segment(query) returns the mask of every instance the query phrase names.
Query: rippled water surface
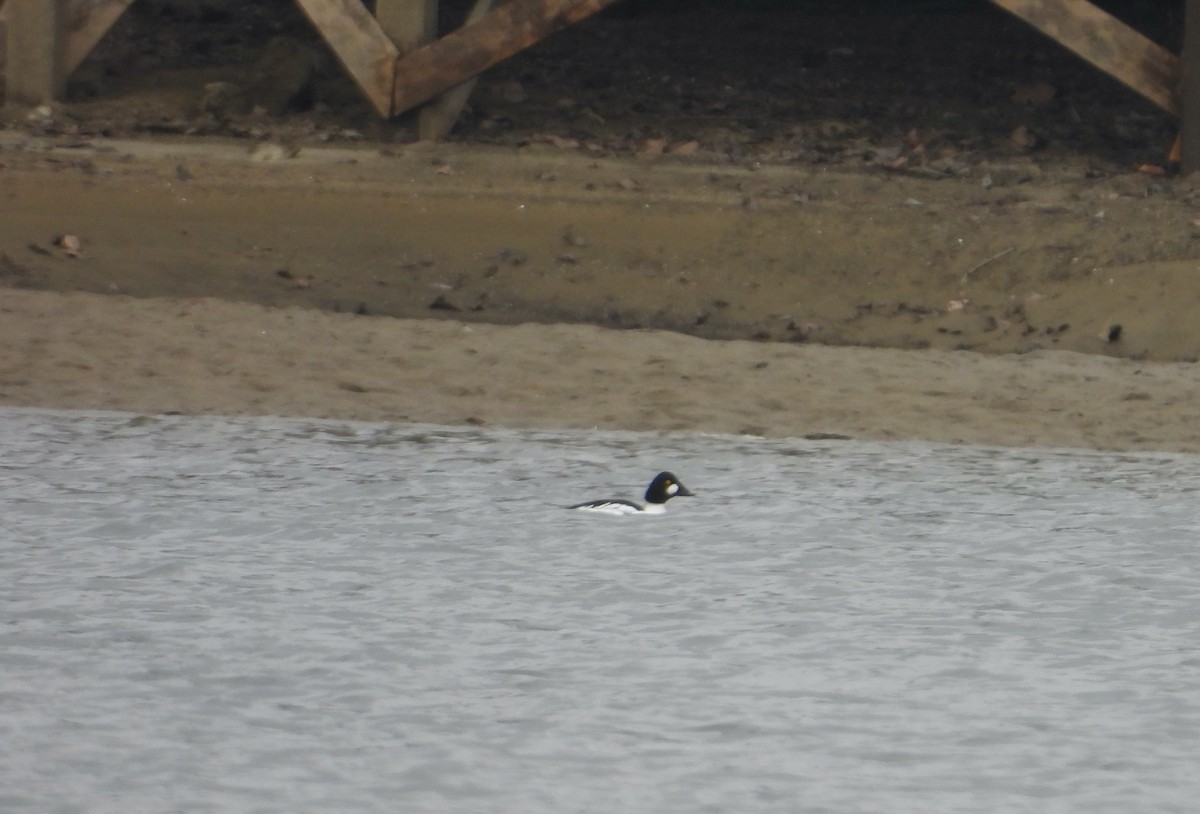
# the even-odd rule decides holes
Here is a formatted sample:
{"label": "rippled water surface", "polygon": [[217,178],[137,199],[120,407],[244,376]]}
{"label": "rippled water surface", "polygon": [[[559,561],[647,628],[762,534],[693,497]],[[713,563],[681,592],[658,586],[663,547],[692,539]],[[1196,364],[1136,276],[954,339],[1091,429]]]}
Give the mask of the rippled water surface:
{"label": "rippled water surface", "polygon": [[[1200,460],[1194,457],[624,434],[533,433],[301,421],[164,418],[0,410],[0,811],[9,812],[1045,812],[1194,812],[1200,790],[1200,557],[1196,531]],[[635,496],[660,468],[672,468],[698,497],[673,501],[666,516],[614,518],[567,512],[561,506],[591,497]]]}

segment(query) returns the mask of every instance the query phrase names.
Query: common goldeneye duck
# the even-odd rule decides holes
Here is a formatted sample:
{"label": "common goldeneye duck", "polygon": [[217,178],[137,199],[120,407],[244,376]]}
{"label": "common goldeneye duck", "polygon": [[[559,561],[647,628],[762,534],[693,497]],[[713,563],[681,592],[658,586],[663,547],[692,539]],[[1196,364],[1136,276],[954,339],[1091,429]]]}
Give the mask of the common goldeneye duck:
{"label": "common goldeneye duck", "polygon": [[683,485],[672,472],[660,472],[650,483],[645,493],[646,504],[644,506],[631,501],[616,499],[589,501],[568,507],[569,509],[619,515],[639,513],[657,514],[665,512],[665,503],[673,497],[684,496],[694,496],[694,494]]}

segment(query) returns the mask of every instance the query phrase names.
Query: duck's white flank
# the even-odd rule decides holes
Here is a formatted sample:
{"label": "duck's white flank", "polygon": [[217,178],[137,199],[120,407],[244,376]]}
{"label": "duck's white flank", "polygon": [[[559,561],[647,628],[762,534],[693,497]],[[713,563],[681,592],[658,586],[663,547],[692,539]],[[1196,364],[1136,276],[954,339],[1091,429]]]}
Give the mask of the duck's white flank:
{"label": "duck's white flank", "polygon": [[645,494],[645,505],[622,499],[593,500],[567,507],[574,510],[614,515],[637,514],[661,514],[665,512],[665,503],[673,497],[693,496],[693,493],[684,486],[672,472],[661,472],[650,482]]}

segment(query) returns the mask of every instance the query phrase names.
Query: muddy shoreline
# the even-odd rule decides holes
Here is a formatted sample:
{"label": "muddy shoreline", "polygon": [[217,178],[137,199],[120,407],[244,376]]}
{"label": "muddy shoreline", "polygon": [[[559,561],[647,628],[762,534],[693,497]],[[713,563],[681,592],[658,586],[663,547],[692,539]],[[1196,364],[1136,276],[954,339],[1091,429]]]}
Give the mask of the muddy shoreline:
{"label": "muddy shoreline", "polygon": [[[1191,262],[1137,265],[1135,295],[1109,280],[1028,280],[1010,268],[964,267],[966,255],[935,286],[926,260],[915,280],[872,271],[863,279],[830,279],[829,269],[770,257],[774,228],[800,220],[793,204],[748,208],[710,182],[704,168],[557,161],[552,193],[538,176],[544,160],[501,152],[420,148],[401,155],[318,149],[262,161],[242,145],[147,142],[64,144],[23,138],[0,151],[0,190],[12,214],[0,223],[0,404],[203,414],[260,414],[481,425],[927,440],[962,443],[1200,452],[1200,368],[1187,359],[1199,340],[1183,316],[1197,298]],[[896,203],[901,228],[886,219],[880,188],[911,194],[904,181],[858,175],[824,178],[828,194],[808,203],[809,228],[795,250],[804,252],[817,224],[854,231],[838,238],[872,253],[913,223],[912,204]],[[1041,307],[1072,328],[1033,334],[987,325],[986,297],[1011,308],[1014,290],[1051,292],[1021,305],[1027,321]],[[930,185],[916,221],[970,223],[954,195],[975,196],[977,189]],[[807,337],[788,336],[804,316],[784,310],[797,290],[823,297]],[[1128,206],[1150,233],[1172,207],[1182,212],[1191,204],[1162,194],[1154,206]],[[673,191],[661,196],[624,188],[619,181],[632,171]],[[612,241],[606,267],[562,261],[563,252],[586,256]],[[482,309],[459,308],[482,280],[492,293]],[[1070,199],[1059,184],[1046,184],[1028,193],[1041,201]],[[721,275],[700,264],[723,249],[730,264]],[[950,307],[966,271],[973,301]],[[1116,341],[1103,334],[1119,312],[1126,332]],[[706,326],[692,317],[706,302],[714,315]],[[681,315],[679,326],[654,324],[665,312]],[[725,242],[740,231],[749,237],[734,253]],[[859,307],[863,301],[907,304],[879,310]],[[999,342],[994,354],[959,347]],[[893,271],[906,261],[895,250],[887,259]],[[603,318],[604,308],[633,323]],[[1013,239],[1010,223],[995,234]]]}
{"label": "muddy shoreline", "polygon": [[[309,59],[324,46],[290,1],[234,12],[192,0],[133,6],[73,81],[67,103],[0,116],[0,403],[160,412],[298,415],[531,426],[925,439],[959,442],[1195,451],[1195,361],[1200,358],[1200,180],[1178,177],[1164,160],[1175,123],[985,2],[861,7],[814,1],[796,10],[648,4],[646,14],[604,17],[569,30],[489,72],[447,143],[413,144],[410,121],[378,122],[330,60]],[[264,53],[296,53],[309,66],[302,102],[212,107],[211,85],[277,89]],[[1153,37],[1175,31],[1170,14],[1150,13],[1138,24]]]}
{"label": "muddy shoreline", "polygon": [[[2,187],[13,214],[0,223],[0,283],[27,288],[150,296],[205,296],[342,313],[509,324],[562,322],[671,330],[706,338],[1005,353],[1060,349],[1145,360],[1188,361],[1200,358],[1200,332],[1190,330],[1190,312],[1200,299],[1200,199],[1192,179],[1163,179],[1132,172],[1097,180],[1062,162],[1012,187],[984,188],[973,180],[930,181],[875,170],[854,173],[783,167],[743,169],[680,161],[603,161],[547,150],[415,145],[404,150],[309,148],[284,153],[271,144],[70,140],[1,134]],[[73,256],[52,244],[65,233],[82,241]]]}

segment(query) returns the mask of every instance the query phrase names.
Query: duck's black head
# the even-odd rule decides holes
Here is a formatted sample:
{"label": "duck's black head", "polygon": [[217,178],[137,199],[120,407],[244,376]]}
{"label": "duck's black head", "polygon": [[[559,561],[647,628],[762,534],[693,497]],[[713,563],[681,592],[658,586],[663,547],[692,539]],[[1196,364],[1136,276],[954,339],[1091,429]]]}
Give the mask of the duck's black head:
{"label": "duck's black head", "polygon": [[694,494],[683,485],[673,473],[664,471],[658,474],[650,483],[645,494],[646,502],[652,504],[663,504],[673,497],[686,496],[694,496]]}

